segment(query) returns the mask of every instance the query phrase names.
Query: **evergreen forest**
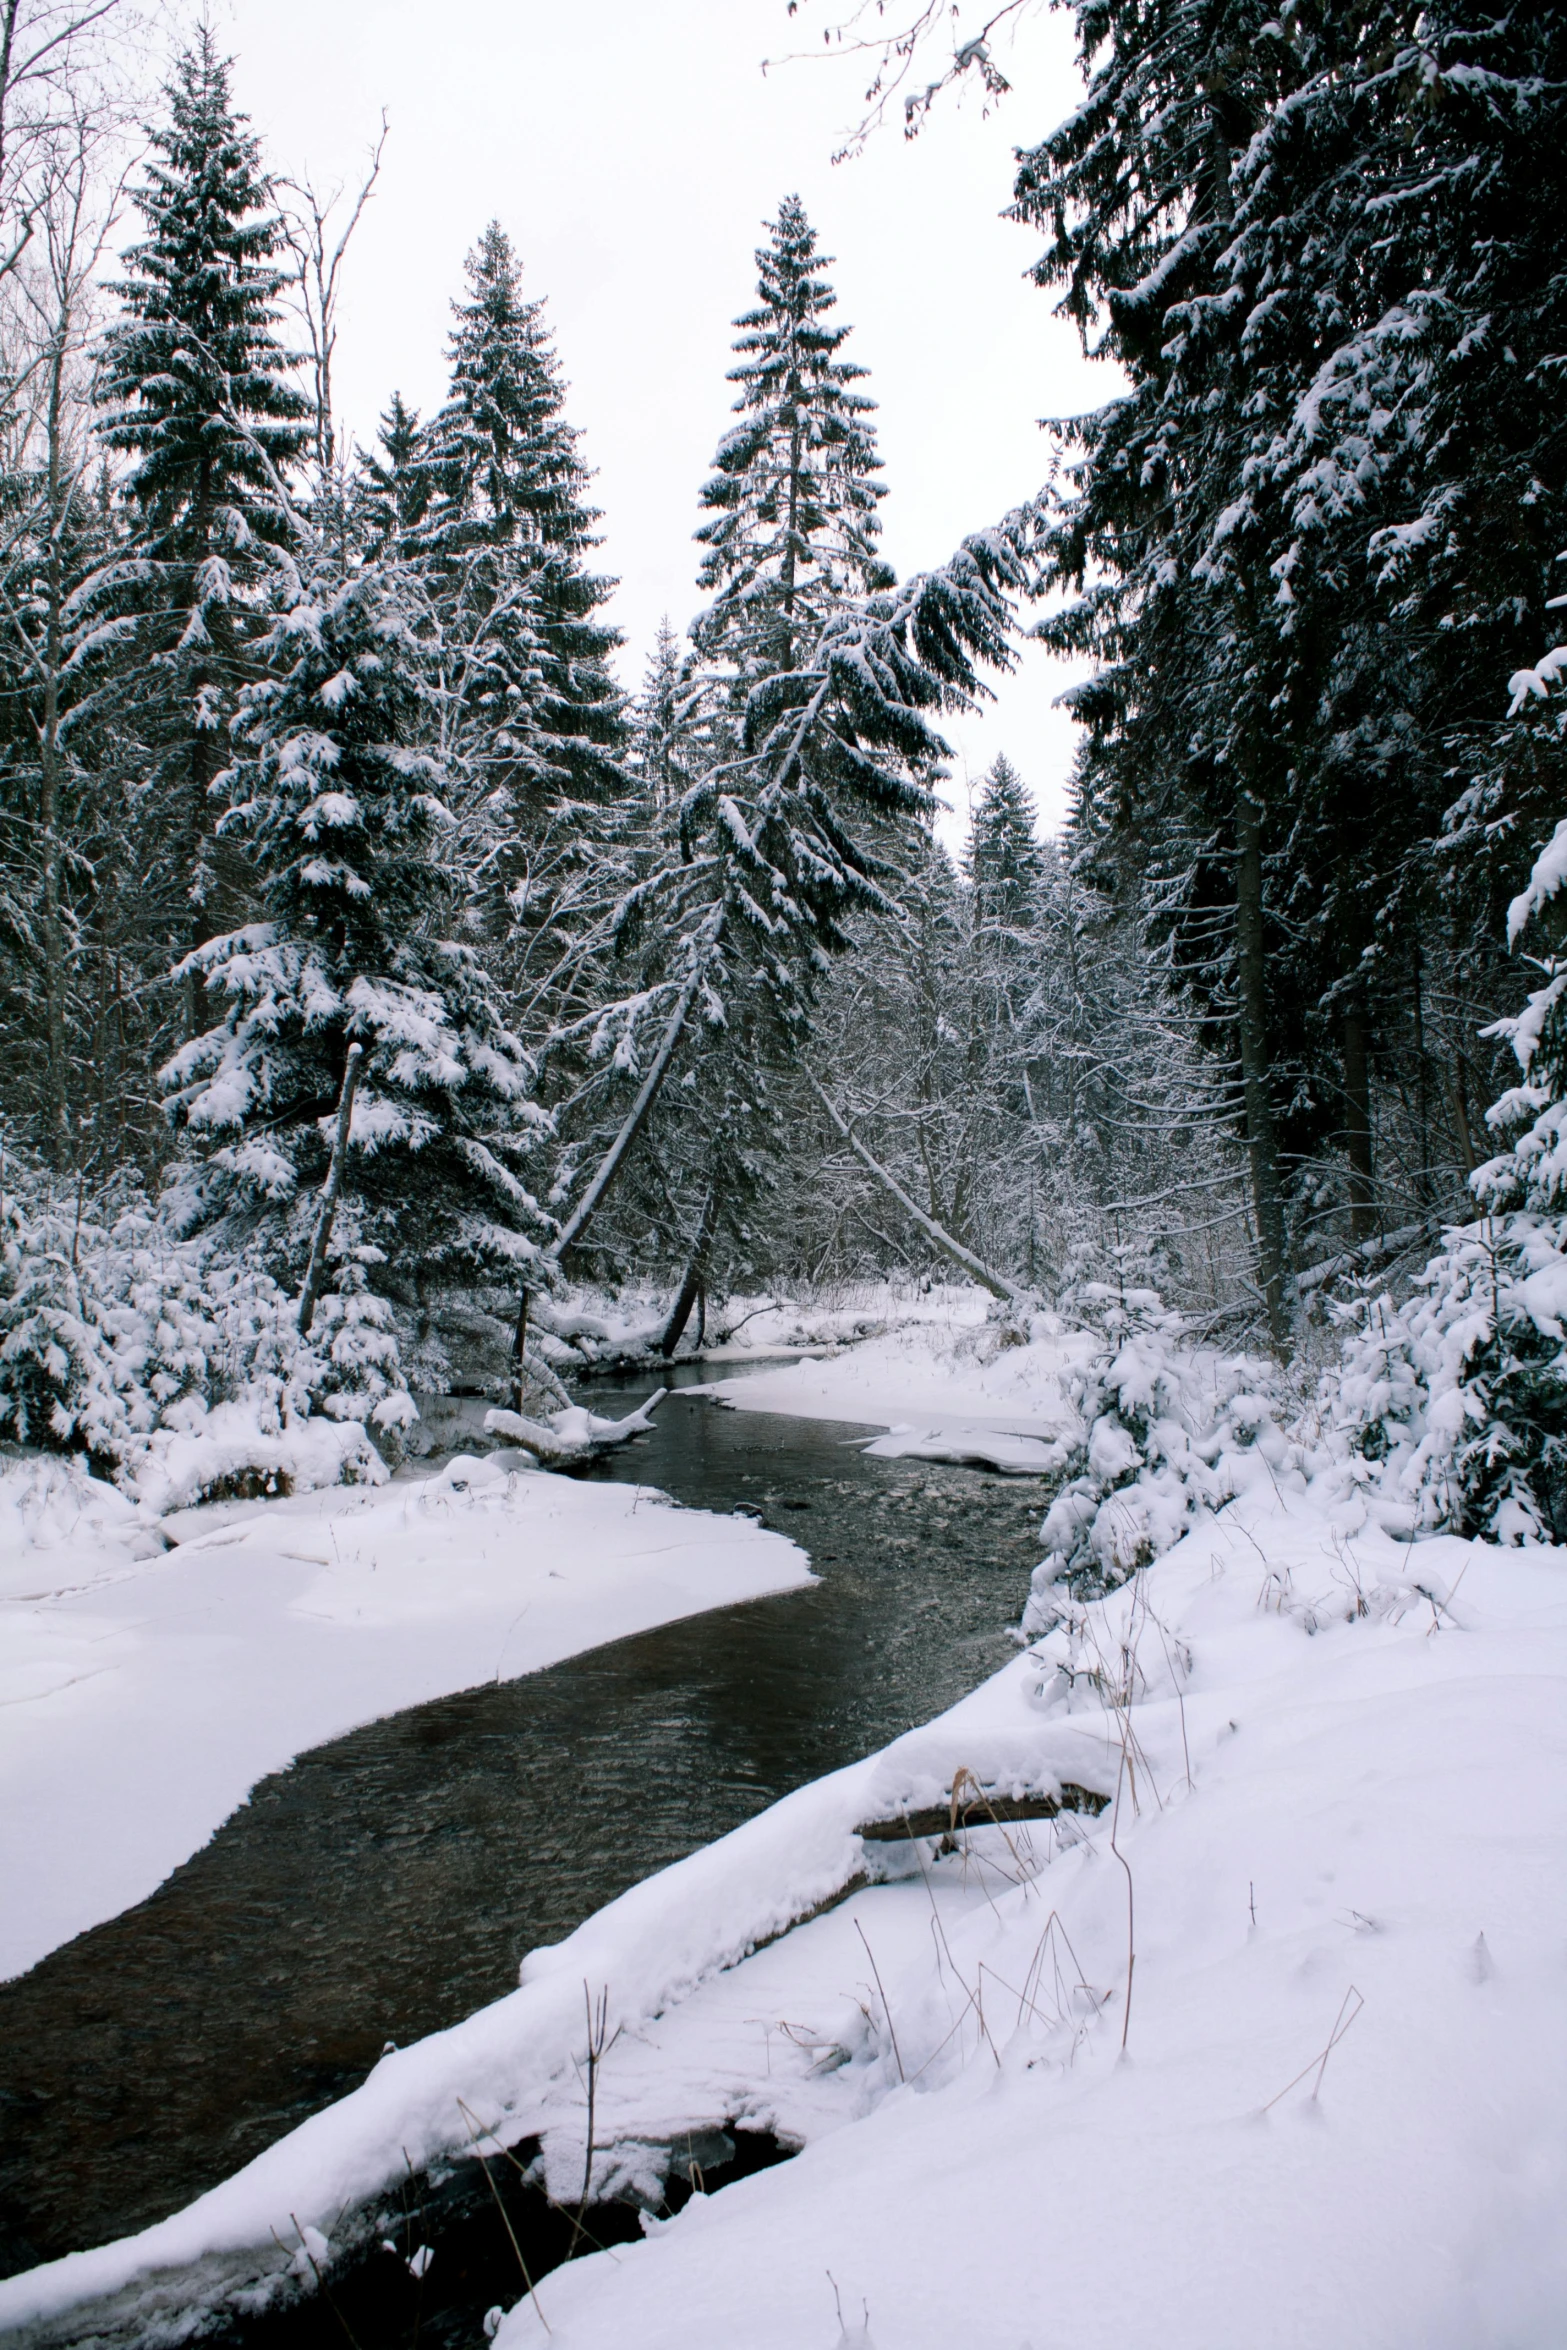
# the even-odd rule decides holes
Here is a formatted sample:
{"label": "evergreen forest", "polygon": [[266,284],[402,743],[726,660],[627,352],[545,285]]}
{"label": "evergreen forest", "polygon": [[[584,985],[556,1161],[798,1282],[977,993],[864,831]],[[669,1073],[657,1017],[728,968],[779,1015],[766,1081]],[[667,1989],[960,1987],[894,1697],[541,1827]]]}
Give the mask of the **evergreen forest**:
{"label": "evergreen forest", "polygon": [[[1562,1261],[1567,1037],[1556,894],[1567,867],[1567,571],[1567,16],[1456,0],[1079,2],[1083,104],[1058,128],[1022,127],[1009,206],[1030,234],[1037,291],[1110,363],[1103,406],[1047,428],[1036,496],[973,527],[940,567],[900,580],[882,555],[878,407],[813,221],[783,190],[734,326],[730,424],[692,495],[692,594],[628,682],[586,448],[521,222],[479,222],[451,307],[445,398],[422,416],[392,386],[368,446],[334,414],[332,368],[346,239],[279,179],[210,26],[179,47],[129,170],[98,8],[20,0],[0,52],[0,1071],[4,1124],[0,1433],[114,1462],[141,1432],[260,1383],[275,1410],[327,1413],[394,1452],[420,1393],[479,1377],[518,1409],[554,1376],[529,1345],[568,1293],[652,1297],[666,1354],[704,1329],[710,1301],[895,1274],[977,1279],[1012,1317],[1118,1288],[1297,1366],[1403,1312],[1404,1357],[1464,1397],[1442,1470],[1451,1522],[1493,1526],[1504,1505],[1567,1532],[1567,1381],[1550,1277]],[[956,858],[935,824],[955,788],[945,724],[985,695],[1029,634],[1089,668],[1068,821],[1045,838],[1022,761],[995,757]],[[1389,1372],[1366,1426],[1399,1408]]]}

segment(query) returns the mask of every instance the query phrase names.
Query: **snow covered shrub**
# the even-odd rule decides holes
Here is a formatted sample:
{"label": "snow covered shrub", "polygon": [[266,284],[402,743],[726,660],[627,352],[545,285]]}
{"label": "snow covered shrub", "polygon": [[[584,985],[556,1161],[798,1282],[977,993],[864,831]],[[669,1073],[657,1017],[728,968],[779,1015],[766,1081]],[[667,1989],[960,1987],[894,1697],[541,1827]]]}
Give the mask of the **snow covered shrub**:
{"label": "snow covered shrub", "polygon": [[[1485,1215],[1450,1232],[1407,1303],[1395,1310],[1385,1297],[1356,1301],[1342,1366],[1328,1381],[1329,1413],[1359,1459],[1375,1467],[1381,1495],[1407,1512],[1410,1533],[1449,1527],[1508,1543],[1567,1540],[1567,1007],[1567,961],[1545,944],[1532,959],[1543,980],[1521,1015],[1489,1031],[1512,1041],[1525,1080],[1493,1105],[1486,1122],[1507,1148],[1475,1172],[1471,1185]],[[1509,913],[1509,940],[1546,928],[1567,873],[1567,821],[1559,824]]]}
{"label": "snow covered shrub", "polygon": [[308,1343],[298,1339],[295,1302],[267,1274],[243,1262],[222,1262],[207,1242],[181,1238],[140,1194],[91,1203],[46,1172],[8,1153],[8,1181],[0,1197],[0,1433],[32,1446],[87,1455],[97,1469],[166,1508],[222,1491],[259,1492],[384,1473],[366,1424],[382,1446],[415,1416],[400,1373],[388,1306],[366,1292],[361,1249],[338,1263],[338,1289],[322,1298]]}
{"label": "snow covered shrub", "polygon": [[1094,1597],[1112,1590],[1179,1539],[1200,1507],[1216,1507],[1239,1490],[1265,1457],[1271,1467],[1298,1466],[1278,1426],[1287,1404],[1275,1366],[1251,1357],[1225,1356],[1193,1344],[1182,1317],[1166,1309],[1156,1291],[1089,1283],[1076,1292],[1075,1308],[1104,1341],[1100,1350],[1065,1382],[1081,1430],[1068,1464],[1069,1476],[1043,1520],[1046,1556],[1035,1573],[1023,1629],[1044,1630],[1057,1613],[1051,1587],[1063,1582],[1075,1597]]}

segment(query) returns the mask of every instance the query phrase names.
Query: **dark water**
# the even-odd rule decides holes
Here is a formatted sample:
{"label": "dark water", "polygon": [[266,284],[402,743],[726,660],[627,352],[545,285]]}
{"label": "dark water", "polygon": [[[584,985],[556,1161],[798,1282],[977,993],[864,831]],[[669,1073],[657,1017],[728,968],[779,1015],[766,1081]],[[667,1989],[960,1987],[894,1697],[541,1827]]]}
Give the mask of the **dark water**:
{"label": "dark water", "polygon": [[[650,1437],[614,1455],[594,1473],[655,1484],[691,1505],[752,1508],[810,1551],[820,1587],[714,1612],[606,1646],[510,1684],[485,1686],[378,1722],[311,1752],[261,1784],[205,1847],[139,1906],[79,1938],[0,1991],[0,2273],[120,2235],[171,2212],[362,2079],[384,2048],[450,2024],[514,1986],[518,1961],[640,1878],[739,1823],[794,1786],[854,1758],[938,1710],[1003,1661],[1038,1550],[1039,1484],[953,1467],[865,1460],[844,1427],[725,1410],[672,1395]],[[592,1388],[595,1409],[631,1408],[651,1381]]]}

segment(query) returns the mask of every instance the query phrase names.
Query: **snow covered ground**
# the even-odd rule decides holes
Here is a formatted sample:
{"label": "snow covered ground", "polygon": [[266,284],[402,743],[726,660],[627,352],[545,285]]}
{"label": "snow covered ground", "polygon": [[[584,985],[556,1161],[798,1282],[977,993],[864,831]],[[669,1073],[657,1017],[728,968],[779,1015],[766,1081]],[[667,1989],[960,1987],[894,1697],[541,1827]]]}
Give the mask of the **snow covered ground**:
{"label": "snow covered ground", "polygon": [[835,1351],[715,1380],[708,1391],[736,1408],[883,1426],[889,1432],[866,1448],[874,1454],[972,1462],[1036,1474],[1059,1468],[1076,1418],[1062,1384],[1074,1365],[1087,1361],[1101,1342],[1091,1332],[1063,1330],[1054,1317],[1040,1317],[1037,1343],[1022,1329],[996,1326],[990,1299],[970,1285],[949,1285],[908,1296],[868,1287],[864,1304],[814,1310],[783,1306],[747,1316],[732,1345],[710,1351],[710,1361],[813,1348]]}
{"label": "snow covered ground", "polygon": [[[609,2059],[601,2109],[619,2125],[725,2111],[805,2140],[800,2158],[692,2205],[639,2246],[557,2270],[502,2328],[504,2350],[552,2341],[556,2350],[832,2350],[837,2343],[915,2350],[1171,2345],[1171,2349],[1543,2350],[1560,2343],[1567,2300],[1564,1940],[1567,1936],[1567,1580],[1560,1557],[1341,1532],[1304,1497],[1237,1502],[1120,1594],[1080,1612],[927,1733],[979,1769],[1032,1749],[1036,1774],[1076,1731],[1119,1800],[1097,1823],[985,1833],[900,1885],[878,1887],[699,1989],[619,2060],[638,2095],[615,2097]],[[582,2158],[562,2113],[556,2169]]]}
{"label": "snow covered ground", "polygon": [[36,1455],[6,1463],[0,1485],[0,1975],[19,1973],[61,1942],[142,1898],[205,1841],[259,1779],[314,1745],[384,1714],[492,1679],[511,1678],[595,1645],[699,1610],[809,1582],[807,1560],[793,1545],[742,1520],[677,1509],[646,1488],[577,1482],[507,1466],[501,1458],[455,1459],[438,1476],[371,1487],[334,1487],[266,1503],[227,1503],[158,1520],[66,1462]]}
{"label": "snow covered ground", "polygon": [[[1567,1871],[1567,1562],[1560,1551],[1393,1538],[1345,1468],[1262,1442],[1226,1459],[1240,1489],[1116,1592],[1085,1605],[1053,1585],[1017,1658],[949,1712],[641,1884],[524,1965],[520,1989],[450,2031],[387,2056],[363,2085],[182,2213],[139,2236],[0,2284],[0,2327],[30,2325],[97,2295],[148,2321],[187,2294],[194,2261],[213,2296],[326,2259],[338,2216],[415,2166],[483,2139],[539,2138],[547,2184],[574,2198],[585,2158],[583,1983],[605,1996],[613,2040],[598,2077],[596,2184],[655,2195],[660,2145],[729,2124],[771,2129],[802,2152],[647,2229],[645,2242],[556,2269],[499,2324],[505,2350],[893,2350],[1166,2350],[1558,2350],[1567,2302]],[[1067,1438],[1074,1337],[1055,1377],[1048,1332],[1019,1348],[962,1304],[917,1332],[881,1332],[835,1360],[760,1375],[725,1400],[929,1430]],[[857,1831],[978,1785],[1011,1798],[1085,1788],[1104,1810],[888,1844]]]}

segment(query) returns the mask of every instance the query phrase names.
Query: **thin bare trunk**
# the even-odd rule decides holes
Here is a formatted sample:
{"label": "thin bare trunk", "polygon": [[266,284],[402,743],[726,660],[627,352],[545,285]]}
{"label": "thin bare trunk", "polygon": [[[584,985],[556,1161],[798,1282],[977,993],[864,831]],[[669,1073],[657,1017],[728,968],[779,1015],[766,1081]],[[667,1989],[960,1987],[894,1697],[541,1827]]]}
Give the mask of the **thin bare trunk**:
{"label": "thin bare trunk", "polygon": [[340,1192],[355,1093],[364,1052],[361,1044],[350,1044],[340,1095],[332,1154],[299,1305],[298,1328],[301,1338],[308,1337],[325,1272],[327,1254]]}
{"label": "thin bare trunk", "polygon": [[1236,802],[1236,941],[1238,1021],[1248,1153],[1257,1237],[1260,1278],[1273,1346],[1282,1356],[1287,1342],[1284,1296],[1285,1262],[1283,1206],[1279,1178],[1276,1135],[1270,1097],[1263,922],[1261,809],[1254,795],[1243,786]]}
{"label": "thin bare trunk", "polygon": [[1025,1307],[1035,1302],[1023,1291],[987,1266],[938,1222],[918,1206],[853,1133],[846,1120],[814,1077],[807,1072],[807,1080],[832,1122],[857,1157],[899,1203],[936,1247],[992,1294],[1007,1303]]}
{"label": "thin bare trunk", "polygon": [[1369,1059],[1364,1012],[1358,998],[1351,997],[1344,1005],[1341,1022],[1345,1115],[1344,1136],[1348,1168],[1351,1245],[1358,1245],[1374,1237],[1377,1223],[1370,1110]]}
{"label": "thin bare trunk", "polygon": [[556,1261],[578,1239],[605,1198],[655,1100],[670,1066],[695,995],[699,975],[694,971],[682,989],[653,1062],[625,1120],[580,1201],[548,1252]]}
{"label": "thin bare trunk", "polygon": [[678,1293],[660,1341],[660,1351],[667,1360],[672,1357],[703,1288],[706,1258],[716,1220],[719,1194],[716,1172],[709,1185],[692,1248]]}

